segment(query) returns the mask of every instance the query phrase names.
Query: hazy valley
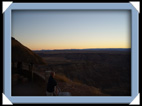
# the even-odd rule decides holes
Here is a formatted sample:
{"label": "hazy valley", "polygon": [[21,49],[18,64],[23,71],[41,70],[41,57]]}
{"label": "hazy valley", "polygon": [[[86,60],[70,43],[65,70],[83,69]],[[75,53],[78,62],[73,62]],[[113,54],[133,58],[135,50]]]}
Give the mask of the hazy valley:
{"label": "hazy valley", "polygon": [[111,50],[103,49],[105,50],[59,50],[45,51],[47,50],[41,51],[33,51],[36,53],[40,56],[45,59],[48,64],[48,66],[47,70],[52,70],[59,74],[63,74],[64,75],[71,80],[77,82],[91,86],[95,87],[101,90],[103,93],[114,96],[130,96],[131,94],[131,50],[129,49],[118,50],[113,49]]}

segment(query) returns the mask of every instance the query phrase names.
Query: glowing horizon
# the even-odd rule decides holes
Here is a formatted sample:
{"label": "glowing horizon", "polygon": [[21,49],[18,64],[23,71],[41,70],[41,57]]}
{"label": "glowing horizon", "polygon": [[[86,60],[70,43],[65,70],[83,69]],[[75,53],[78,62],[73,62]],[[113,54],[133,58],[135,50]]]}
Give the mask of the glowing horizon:
{"label": "glowing horizon", "polygon": [[130,11],[107,11],[93,10],[87,11],[76,10],[78,11],[68,10],[55,10],[39,11],[13,10],[12,13],[12,36],[30,49],[33,50],[44,50],[65,49],[76,49],[97,48],[131,48],[131,20],[130,15],[131,17]]}
{"label": "glowing horizon", "polygon": [[132,49],[130,48],[126,48],[124,47],[125,48],[116,47],[112,48],[114,47],[109,48],[111,47],[102,48],[104,47],[100,48],[60,48],[48,49],[49,48],[45,49],[47,48],[43,49],[30,49],[34,51],[35,50],[60,50],[73,49]]}
{"label": "glowing horizon", "polygon": [[132,49],[130,48],[83,48],[79,49],[75,48],[70,48],[72,49],[32,49],[30,50],[34,51],[47,50],[70,50],[74,49],[78,50],[82,50],[85,49],[83,50],[88,49]]}

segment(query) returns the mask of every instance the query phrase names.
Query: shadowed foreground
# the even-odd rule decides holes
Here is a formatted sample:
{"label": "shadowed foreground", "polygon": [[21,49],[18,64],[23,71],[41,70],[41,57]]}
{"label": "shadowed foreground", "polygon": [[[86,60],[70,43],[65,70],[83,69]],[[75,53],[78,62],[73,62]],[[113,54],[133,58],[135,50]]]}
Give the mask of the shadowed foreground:
{"label": "shadowed foreground", "polygon": [[22,84],[18,84],[14,86],[13,87],[13,91],[12,89],[13,93],[12,91],[13,95],[14,96],[46,96],[44,91],[42,90],[40,86],[35,83],[31,82],[29,82]]}
{"label": "shadowed foreground", "polygon": [[[12,74],[12,96],[46,96],[46,85],[45,80],[41,77],[43,77],[43,75],[39,75],[35,73],[34,73],[33,77],[33,81],[30,76],[31,75],[30,71],[24,70],[23,74],[20,74],[22,75],[16,73]],[[67,78],[65,76],[56,74],[56,76],[55,78],[58,84],[58,86],[61,90],[63,92],[68,92],[72,95],[69,96],[107,96],[107,94],[102,93],[100,90],[94,87],[91,87],[84,84],[82,84],[78,82],[73,82]]]}
{"label": "shadowed foreground", "polygon": [[13,68],[12,81],[12,96],[46,96],[45,92],[46,90],[46,86],[45,81],[36,74],[34,72],[33,77],[33,78],[32,80],[31,73],[31,72],[27,70],[23,70],[23,73],[22,74],[18,74],[16,70],[16,69]]}

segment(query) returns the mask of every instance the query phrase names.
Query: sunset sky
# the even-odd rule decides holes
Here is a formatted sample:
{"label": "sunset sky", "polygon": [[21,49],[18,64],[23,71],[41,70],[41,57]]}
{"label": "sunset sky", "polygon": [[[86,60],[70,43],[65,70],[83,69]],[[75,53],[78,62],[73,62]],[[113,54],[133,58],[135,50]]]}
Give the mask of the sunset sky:
{"label": "sunset sky", "polygon": [[131,48],[131,15],[130,11],[117,11],[87,10],[51,10],[33,11],[13,10],[12,13],[12,19],[11,23],[12,32],[12,36],[22,43],[22,44],[26,46],[32,50],[53,49],[75,49],[96,48]]}

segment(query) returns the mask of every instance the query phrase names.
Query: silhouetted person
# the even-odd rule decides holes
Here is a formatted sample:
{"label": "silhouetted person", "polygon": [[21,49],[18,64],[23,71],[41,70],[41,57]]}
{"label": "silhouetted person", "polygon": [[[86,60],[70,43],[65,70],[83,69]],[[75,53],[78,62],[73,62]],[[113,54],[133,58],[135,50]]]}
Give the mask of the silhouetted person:
{"label": "silhouetted person", "polygon": [[[57,89],[56,90],[57,83],[54,78],[55,74],[55,72],[51,72],[50,75],[50,76],[48,80],[47,87],[47,91],[46,92],[47,96],[50,96],[57,95]],[[56,93],[56,94],[54,94],[54,90]]]}
{"label": "silhouetted person", "polygon": [[22,62],[18,62],[17,65],[18,73],[21,74],[22,74]]}

